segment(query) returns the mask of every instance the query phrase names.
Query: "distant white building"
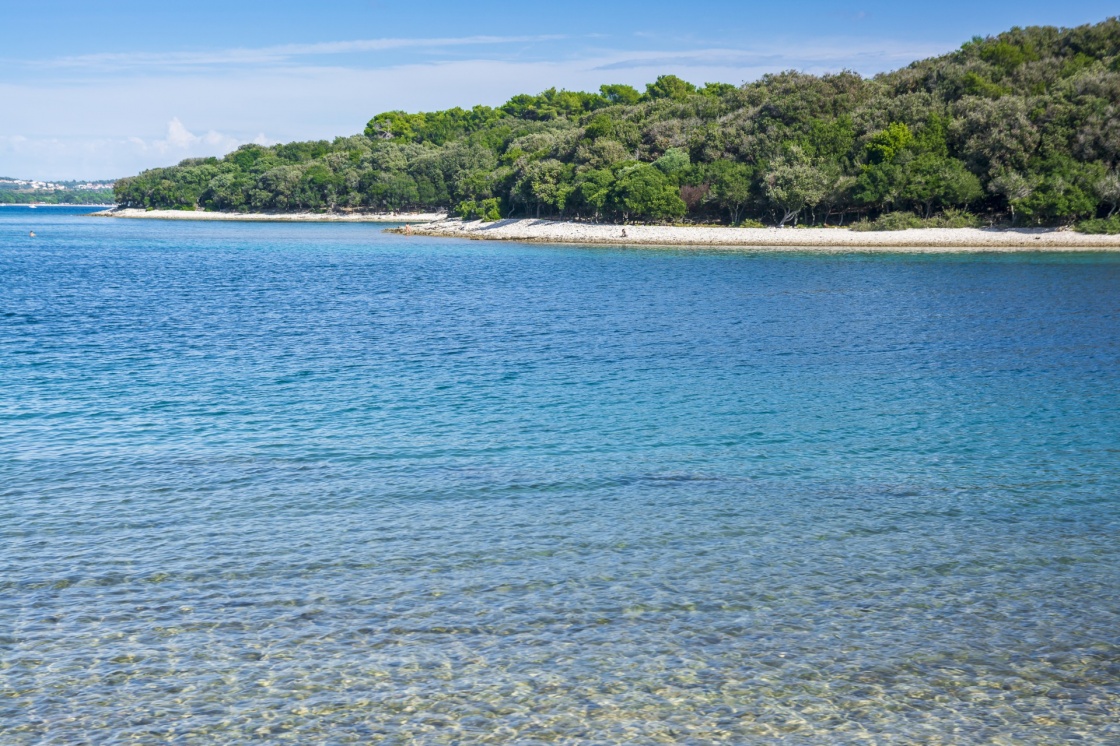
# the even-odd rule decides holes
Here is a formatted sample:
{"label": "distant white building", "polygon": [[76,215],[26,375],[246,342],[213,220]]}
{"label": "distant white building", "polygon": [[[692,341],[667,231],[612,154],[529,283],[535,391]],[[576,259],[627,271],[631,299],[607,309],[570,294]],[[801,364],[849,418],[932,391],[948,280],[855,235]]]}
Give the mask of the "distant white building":
{"label": "distant white building", "polygon": [[72,190],[81,191],[104,190],[113,188],[114,182],[109,181],[101,182],[52,182],[32,180],[10,179],[0,179],[0,189],[11,189],[17,191],[43,191],[47,192]]}

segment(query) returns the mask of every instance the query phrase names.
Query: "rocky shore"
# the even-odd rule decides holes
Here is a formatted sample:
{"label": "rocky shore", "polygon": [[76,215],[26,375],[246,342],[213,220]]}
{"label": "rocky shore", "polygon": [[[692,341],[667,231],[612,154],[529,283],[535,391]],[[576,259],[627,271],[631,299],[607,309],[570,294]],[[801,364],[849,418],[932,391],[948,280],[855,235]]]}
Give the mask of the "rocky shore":
{"label": "rocky shore", "polygon": [[556,243],[717,247],[738,247],[801,250],[807,248],[828,250],[1023,251],[1037,250],[1052,251],[1120,250],[1120,235],[1090,235],[1064,229],[997,229],[947,228],[894,231],[854,231],[844,228],[745,228],[689,226],[615,225],[530,219],[504,220],[489,222],[442,219],[395,230],[400,233],[485,240],[503,240]]}

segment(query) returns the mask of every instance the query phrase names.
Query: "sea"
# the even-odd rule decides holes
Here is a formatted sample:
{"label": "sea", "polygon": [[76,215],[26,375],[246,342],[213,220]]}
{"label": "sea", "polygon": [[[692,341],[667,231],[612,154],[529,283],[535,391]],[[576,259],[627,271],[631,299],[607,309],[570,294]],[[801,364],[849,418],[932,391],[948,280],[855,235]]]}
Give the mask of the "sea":
{"label": "sea", "polygon": [[1120,253],[833,253],[559,246],[390,235],[376,224],[215,223],[87,218],[90,208],[0,207],[0,744],[1036,744],[1120,742]]}

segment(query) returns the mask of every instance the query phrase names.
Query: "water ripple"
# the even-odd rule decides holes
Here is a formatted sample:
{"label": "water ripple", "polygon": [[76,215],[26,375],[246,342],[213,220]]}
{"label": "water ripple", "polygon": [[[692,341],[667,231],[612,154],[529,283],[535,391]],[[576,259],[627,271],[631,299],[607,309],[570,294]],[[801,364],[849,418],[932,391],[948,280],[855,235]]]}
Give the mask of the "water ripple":
{"label": "water ripple", "polygon": [[1120,259],[1097,255],[816,256],[562,248],[404,238],[361,225],[200,224],[83,220],[71,209],[11,210],[0,216],[0,726],[3,744],[142,743],[757,743],[1102,744],[1120,742],[1120,509]]}

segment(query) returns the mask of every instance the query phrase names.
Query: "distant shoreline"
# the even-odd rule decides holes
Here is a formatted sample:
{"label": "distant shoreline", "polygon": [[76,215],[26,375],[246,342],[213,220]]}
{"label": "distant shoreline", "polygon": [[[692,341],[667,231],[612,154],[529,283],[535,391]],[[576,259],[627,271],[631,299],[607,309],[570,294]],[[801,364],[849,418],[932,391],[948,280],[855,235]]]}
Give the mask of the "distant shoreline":
{"label": "distant shoreline", "polygon": [[245,213],[167,210],[149,210],[126,208],[122,209],[110,209],[92,213],[93,217],[107,217],[114,218],[213,221],[264,222],[354,222],[377,223],[425,223],[443,220],[446,216],[440,213],[314,213],[307,212],[291,213]]}
{"label": "distant shoreline", "polygon": [[103,210],[108,208],[106,204],[86,203],[0,203],[0,207],[32,207],[36,208],[51,207],[71,207],[98,208]]}
{"label": "distant shoreline", "polygon": [[488,223],[455,219],[444,219],[407,229],[409,234],[470,239],[576,244],[762,248],[793,251],[811,248],[831,250],[990,251],[1120,251],[1120,235],[1089,235],[1061,229],[1009,229],[931,228],[896,231],[853,231],[846,228],[754,228],[636,225],[615,225],[530,219],[504,220]]}

